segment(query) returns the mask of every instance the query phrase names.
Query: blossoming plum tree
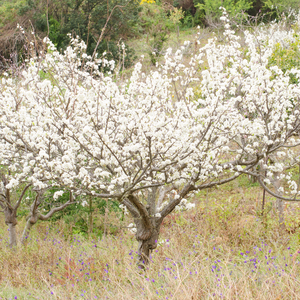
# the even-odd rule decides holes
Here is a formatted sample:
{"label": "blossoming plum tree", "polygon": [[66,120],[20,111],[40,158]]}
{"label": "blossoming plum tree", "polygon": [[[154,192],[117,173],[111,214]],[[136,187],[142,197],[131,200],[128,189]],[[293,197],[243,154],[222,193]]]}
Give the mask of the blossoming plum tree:
{"label": "blossoming plum tree", "polygon": [[[225,29],[224,33],[225,43],[219,43],[216,38],[212,39],[184,64],[183,55],[188,43],[174,54],[168,49],[163,64],[148,74],[142,73],[142,63],[137,63],[128,81],[114,82],[114,76],[100,73],[98,65],[109,64],[113,70],[113,63],[101,58],[93,60],[85,54],[85,44],[77,39],[72,39],[72,45],[61,55],[48,40],[49,50],[43,59],[33,57],[19,79],[4,78],[0,87],[1,123],[0,141],[24,157],[23,166],[31,166],[31,173],[20,172],[18,176],[24,176],[35,188],[42,189],[49,185],[71,190],[74,196],[87,194],[95,197],[116,199],[126,207],[134,219],[141,263],[148,263],[150,251],[156,247],[162,220],[192,193],[231,181],[243,173],[254,174],[263,183],[268,179],[255,169],[262,165],[266,158],[279,153],[289,145],[293,148],[297,144],[291,140],[299,126],[298,96],[299,92],[297,84],[289,82],[289,76],[275,67],[269,67],[268,58],[272,52],[272,43],[259,35],[262,41],[258,51],[256,43],[257,37],[245,31],[244,45],[248,51],[242,51],[239,39],[230,28],[224,12]],[[158,190],[163,187],[170,192],[170,198],[163,207],[158,199]],[[17,179],[12,175],[6,189]],[[296,158],[292,150],[289,158]]]}
{"label": "blossoming plum tree", "polygon": [[[250,123],[247,133],[239,145],[248,152],[248,158],[263,154],[258,165],[250,171],[245,172],[257,178],[259,182],[268,193],[277,198],[277,207],[279,211],[279,223],[283,224],[283,201],[299,201],[299,186],[287,171],[299,163],[299,116],[300,110],[299,93],[299,70],[295,69],[287,70],[282,70],[277,66],[269,63],[274,59],[274,48],[280,44],[284,47],[296,38],[294,30],[286,31],[284,24],[280,23],[267,27],[258,28],[252,33],[244,32],[244,40],[247,51],[245,55],[235,53],[234,58],[231,62],[229,73],[233,76],[238,73],[240,77],[234,76],[237,99],[237,107],[240,113],[246,117]],[[291,78],[298,78],[297,80],[291,80]]]}
{"label": "blossoming plum tree", "polygon": [[[75,203],[71,194],[69,201],[53,206],[46,214],[42,214],[39,209],[39,207],[43,202],[44,193],[48,188],[39,189],[31,187],[33,184],[31,179],[32,169],[31,167],[27,168],[20,168],[26,164],[19,151],[9,149],[10,143],[5,144],[1,144],[1,168],[0,172],[1,176],[0,187],[0,206],[4,212],[5,222],[8,226],[9,238],[9,246],[14,248],[17,244],[17,235],[16,231],[17,219],[17,212],[22,202],[26,196],[31,189],[31,195],[35,194],[34,199],[30,205],[30,210],[21,240],[22,244],[26,241],[32,226],[39,220],[47,220],[55,213],[62,210],[69,205]],[[6,158],[4,153],[8,154]],[[27,200],[26,203],[30,203]]]}

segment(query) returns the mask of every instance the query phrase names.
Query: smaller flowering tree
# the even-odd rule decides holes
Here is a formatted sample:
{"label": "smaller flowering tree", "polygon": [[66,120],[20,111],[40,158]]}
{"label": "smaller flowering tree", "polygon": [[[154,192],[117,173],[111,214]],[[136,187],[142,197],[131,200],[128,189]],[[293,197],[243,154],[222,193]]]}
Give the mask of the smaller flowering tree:
{"label": "smaller flowering tree", "polygon": [[[15,96],[15,88],[11,79],[6,80],[2,78],[2,88],[0,92],[2,110],[0,114],[1,121],[0,122],[0,163],[1,167],[0,172],[1,179],[0,184],[0,207],[2,208],[9,231],[9,246],[14,248],[17,244],[17,235],[16,231],[17,219],[17,214],[21,205],[30,204],[30,197],[27,195],[37,194],[31,205],[30,212],[28,216],[21,241],[24,242],[29,233],[32,226],[39,220],[48,220],[55,212],[63,210],[67,206],[74,203],[73,198],[66,202],[51,208],[48,213],[43,215],[38,209],[41,204],[43,199],[42,194],[52,185],[48,182],[38,180],[33,174],[38,171],[35,165],[35,152],[27,151],[27,145],[16,143],[15,135],[21,137],[25,133],[22,128],[22,121],[33,126],[35,120],[29,119],[21,108],[19,102],[7,96]],[[54,194],[54,198],[60,194]]]}
{"label": "smaller flowering tree", "polygon": [[[11,137],[9,130],[1,122],[0,130],[2,136],[6,135],[4,139],[0,139],[0,186],[0,205],[5,218],[5,222],[8,227],[9,237],[9,246],[12,247],[16,246],[17,242],[17,235],[16,231],[17,219],[17,212],[20,206],[32,184],[31,182],[27,180],[28,175],[31,171],[31,167],[22,164],[25,162],[23,153],[6,141],[10,139]],[[9,107],[10,114],[14,114],[13,113]]]}
{"label": "smaller flowering tree", "polygon": [[12,175],[7,172],[3,167],[1,171],[0,194],[0,206],[3,211],[6,225],[8,226],[9,238],[9,246],[13,247],[17,246],[17,239],[16,226],[18,222],[17,214],[20,207],[24,202],[29,203],[30,197],[26,196],[31,189],[30,194],[35,194],[35,197],[30,206],[30,211],[26,219],[26,222],[21,239],[21,243],[25,242],[33,225],[39,220],[46,221],[57,212],[62,210],[71,204],[75,203],[71,194],[69,201],[62,203],[51,208],[46,214],[42,214],[39,208],[43,201],[43,194],[46,189],[42,190],[32,190],[33,183],[28,180],[20,178],[16,179],[13,177],[20,177],[15,173]]}
{"label": "smaller flowering tree", "polygon": [[[248,118],[251,124],[246,138],[249,150],[249,155],[254,156],[259,152],[264,153],[257,167],[247,173],[256,178],[261,185],[268,193],[276,198],[276,203],[279,214],[279,224],[284,228],[284,201],[299,201],[299,183],[296,178],[300,175],[292,176],[291,172],[299,163],[299,130],[300,126],[299,115],[299,91],[299,70],[295,68],[284,68],[280,62],[281,58],[276,56],[278,47],[286,48],[297,40],[297,34],[294,29],[287,30],[284,21],[265,27],[258,27],[253,33],[245,32],[245,42],[249,50],[242,64],[245,74],[243,82],[239,87],[241,97],[238,106],[241,113]],[[297,28],[300,17],[296,17],[297,23],[293,28]],[[278,67],[274,62],[279,59]]]}
{"label": "smaller flowering tree", "polygon": [[[35,198],[30,207],[30,211],[26,219],[26,225],[25,225],[21,239],[21,243],[24,244],[30,233],[31,229],[39,220],[44,221],[45,221],[51,218],[55,213],[63,210],[68,206],[72,204],[76,203],[73,198],[72,193],[69,193],[70,197],[68,201],[52,207],[50,209],[46,214],[42,214],[39,208],[43,203],[45,190],[35,191]],[[61,194],[63,193],[57,194],[54,193],[54,197],[53,195],[54,201],[58,199],[59,195],[63,195]]]}
{"label": "smaller flowering tree", "polygon": [[255,177],[266,191],[277,198],[277,206],[279,213],[279,222],[283,226],[283,201],[299,201],[299,184],[294,180],[288,171],[299,164],[299,135],[300,123],[299,80],[291,80],[299,78],[299,70],[295,69],[287,70],[282,70],[277,66],[271,63],[274,59],[274,52],[278,45],[284,46],[292,42],[296,38],[294,30],[287,31],[280,23],[271,25],[267,28],[259,27],[252,33],[245,31],[244,36],[244,42],[248,50],[246,54],[234,55],[229,68],[231,74],[238,74],[235,78],[233,88],[237,96],[236,106],[241,114],[248,120],[249,124],[242,139],[239,143],[248,153],[248,158],[260,157],[258,166],[244,173]]}

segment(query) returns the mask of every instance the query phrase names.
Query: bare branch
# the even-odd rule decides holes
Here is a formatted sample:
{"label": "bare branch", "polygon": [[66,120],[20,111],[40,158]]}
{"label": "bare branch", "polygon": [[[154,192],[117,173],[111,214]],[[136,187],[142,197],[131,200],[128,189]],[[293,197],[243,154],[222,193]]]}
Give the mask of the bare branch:
{"label": "bare branch", "polygon": [[62,210],[68,206],[75,203],[76,202],[71,202],[69,201],[64,204],[58,207],[53,208],[45,215],[39,214],[39,219],[44,221],[47,220],[55,213]]}
{"label": "bare branch", "polygon": [[118,5],[114,6],[114,7],[111,12],[107,18],[106,22],[101,32],[101,33],[100,37],[99,37],[93,53],[92,58],[93,59],[94,59],[98,47],[103,38],[104,33],[106,29],[108,23],[115,9],[118,8],[120,9],[126,7],[130,1],[124,6],[120,5]]}
{"label": "bare branch", "polygon": [[165,217],[172,212],[175,208],[188,193],[193,190],[194,184],[195,183],[191,182],[187,184],[186,184],[180,192],[179,195],[179,196],[176,200],[175,198],[170,201],[164,209],[160,212],[161,216],[157,221],[159,223],[161,223],[164,217]]}
{"label": "bare branch", "polygon": [[125,198],[121,203],[127,207],[127,208],[130,212],[134,218],[138,218],[139,216],[139,212],[135,207],[129,200]]}
{"label": "bare branch", "polygon": [[16,211],[20,205],[21,202],[27,190],[32,184],[30,183],[31,184],[27,184],[23,190],[19,198],[19,199],[16,204],[14,208]]}
{"label": "bare branch", "polygon": [[135,207],[139,213],[139,214],[147,228],[152,228],[152,225],[150,221],[150,217],[146,209],[143,204],[139,201],[137,197],[132,194],[129,194],[127,198]]}
{"label": "bare branch", "polygon": [[263,182],[260,178],[261,177],[257,176],[255,177],[259,180],[258,181],[263,188],[271,195],[279,199],[290,202],[295,202],[300,201],[300,199],[294,198],[296,197],[291,198],[287,198],[282,196],[279,194],[275,193],[268,188]]}

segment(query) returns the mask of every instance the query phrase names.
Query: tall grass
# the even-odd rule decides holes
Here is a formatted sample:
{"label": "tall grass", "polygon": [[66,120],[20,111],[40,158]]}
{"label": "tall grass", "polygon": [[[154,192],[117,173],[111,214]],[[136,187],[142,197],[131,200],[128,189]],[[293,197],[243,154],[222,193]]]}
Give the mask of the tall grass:
{"label": "tall grass", "polygon": [[[215,190],[201,192],[191,200],[197,204],[194,210],[181,213],[174,213],[165,220],[161,230],[161,239],[158,248],[153,251],[150,264],[144,272],[137,268],[137,246],[134,236],[125,228],[113,235],[108,235],[101,240],[71,234],[63,222],[37,224],[25,246],[12,250],[8,248],[6,225],[1,220],[0,241],[0,299],[296,299],[300,298],[299,272],[300,268],[299,230],[297,222],[290,223],[288,230],[282,231],[278,225],[276,212],[272,206],[273,199],[268,199],[269,205],[261,218],[261,189],[244,178]],[[289,220],[296,218],[297,205],[287,208]],[[132,220],[124,219],[124,226]]]}

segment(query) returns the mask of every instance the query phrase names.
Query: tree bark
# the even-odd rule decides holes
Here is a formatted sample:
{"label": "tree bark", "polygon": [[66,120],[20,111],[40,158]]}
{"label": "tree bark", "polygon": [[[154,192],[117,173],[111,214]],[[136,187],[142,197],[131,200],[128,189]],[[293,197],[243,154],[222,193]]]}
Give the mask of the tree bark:
{"label": "tree bark", "polygon": [[7,226],[8,224],[9,232],[9,247],[12,248],[17,246],[17,237],[16,228],[16,224],[12,223],[8,223]]}
{"label": "tree bark", "polygon": [[27,219],[27,221],[24,229],[23,232],[21,240],[21,243],[24,245],[28,237],[32,227],[36,224],[39,219],[39,213],[36,211],[34,211]]}
{"label": "tree bark", "polygon": [[28,239],[27,238],[29,235],[31,229],[34,224],[31,223],[29,218],[26,223],[25,227],[22,234],[21,243],[24,244],[26,243],[24,242]]}
{"label": "tree bark", "polygon": [[153,249],[157,248],[157,244],[159,237],[159,231],[160,227],[159,225],[154,228],[153,229],[149,238],[144,240],[139,238],[137,234],[143,230],[137,226],[137,232],[136,237],[138,241],[138,253],[139,257],[138,262],[138,266],[143,269],[144,269],[146,265],[150,262],[150,255]]}
{"label": "tree bark", "polygon": [[[278,198],[276,198],[276,203],[278,214],[279,226],[281,230],[283,230],[285,229],[284,216],[284,203],[282,199]],[[275,172],[277,173],[274,173],[274,185],[276,189],[276,191],[281,197],[282,193],[280,191],[279,193],[280,182],[279,177],[279,173]]]}
{"label": "tree bark", "polygon": [[15,226],[17,225],[16,210],[10,207],[6,207],[4,210],[5,220],[5,222],[9,229],[9,245],[10,247],[14,247],[17,246],[17,239],[16,228]]}
{"label": "tree bark", "polygon": [[[158,243],[161,220],[153,216],[149,218],[149,223],[145,223],[141,218],[135,218],[135,222],[137,229],[136,238],[138,242],[138,253],[139,257],[138,262],[138,266],[142,269],[144,269],[146,265],[150,262],[150,255],[152,250],[156,248]],[[150,227],[149,225],[150,222]]]}

